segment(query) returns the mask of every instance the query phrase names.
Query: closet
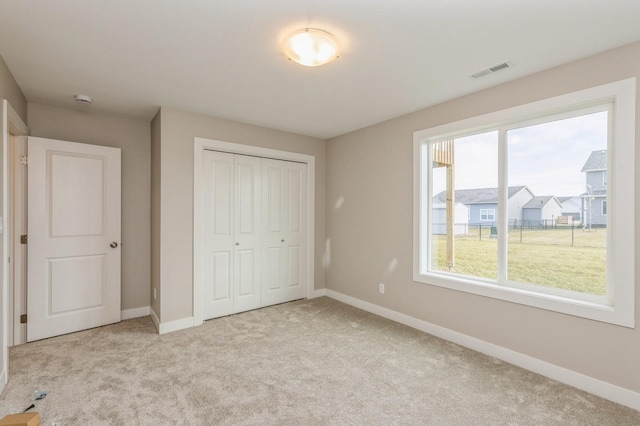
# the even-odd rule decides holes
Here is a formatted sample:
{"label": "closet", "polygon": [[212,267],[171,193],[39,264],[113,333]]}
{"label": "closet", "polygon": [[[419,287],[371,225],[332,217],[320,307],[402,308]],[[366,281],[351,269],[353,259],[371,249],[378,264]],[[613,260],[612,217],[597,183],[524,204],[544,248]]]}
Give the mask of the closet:
{"label": "closet", "polygon": [[201,255],[203,319],[209,319],[306,297],[306,195],[307,164],[207,150],[203,153],[202,194],[202,251]]}

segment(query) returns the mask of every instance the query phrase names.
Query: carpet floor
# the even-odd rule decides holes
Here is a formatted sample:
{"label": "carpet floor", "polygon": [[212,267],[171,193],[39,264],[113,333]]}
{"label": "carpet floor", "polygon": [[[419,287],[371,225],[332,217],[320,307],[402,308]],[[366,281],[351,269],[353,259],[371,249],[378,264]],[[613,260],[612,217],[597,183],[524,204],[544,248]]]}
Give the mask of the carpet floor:
{"label": "carpet floor", "polygon": [[[203,326],[158,336],[149,316],[10,348],[10,381],[0,398],[0,415],[21,411],[34,402],[44,425],[231,425],[640,425],[640,412],[606,400],[328,298],[322,298],[289,303],[208,321]],[[49,392],[44,400],[32,402],[35,389]]]}

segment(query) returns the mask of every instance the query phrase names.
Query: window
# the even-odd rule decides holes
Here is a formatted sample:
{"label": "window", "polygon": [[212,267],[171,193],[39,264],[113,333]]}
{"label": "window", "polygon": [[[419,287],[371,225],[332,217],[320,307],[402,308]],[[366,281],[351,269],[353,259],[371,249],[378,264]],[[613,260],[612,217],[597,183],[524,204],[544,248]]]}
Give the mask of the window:
{"label": "window", "polygon": [[[414,198],[414,280],[426,283],[630,327],[634,327],[634,240],[634,201],[635,79],[630,79],[414,133]],[[582,221],[563,224],[556,220],[562,213],[558,197],[575,197],[582,200]],[[469,209],[468,215],[460,216],[454,212],[461,205]],[[617,202],[612,214],[607,216],[608,202]],[[607,171],[612,171],[612,184],[606,187]],[[495,208],[480,207],[494,204]]]}
{"label": "window", "polygon": [[480,220],[483,221],[491,221],[491,222],[495,221],[495,209],[481,209],[480,212]]}

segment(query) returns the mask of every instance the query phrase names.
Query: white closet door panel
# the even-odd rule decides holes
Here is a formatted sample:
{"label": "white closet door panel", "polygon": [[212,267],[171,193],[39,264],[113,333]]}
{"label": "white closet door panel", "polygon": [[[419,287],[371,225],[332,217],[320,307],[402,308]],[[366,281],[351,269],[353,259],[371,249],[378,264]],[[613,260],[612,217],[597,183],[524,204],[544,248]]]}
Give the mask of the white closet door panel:
{"label": "white closet door panel", "polygon": [[209,266],[211,269],[210,273],[212,286],[212,291],[210,294],[210,299],[211,303],[217,302],[230,301],[232,296],[230,283],[232,274],[231,265],[232,253],[228,251],[221,252],[216,252],[212,253],[212,257]]}
{"label": "white closet door panel", "polygon": [[286,177],[286,162],[268,159],[262,159],[263,194],[262,192],[264,233],[263,234],[263,276],[267,279],[267,283],[262,288],[262,306],[268,306],[286,301],[285,286],[286,251],[284,249],[284,232],[287,221],[287,200],[288,184]]}
{"label": "white closet door panel", "polygon": [[256,157],[234,155],[235,175],[235,193],[234,216],[235,220],[234,235],[235,244],[234,267],[234,313],[261,307],[260,261],[261,181],[261,159]]}
{"label": "white closet door panel", "polygon": [[256,278],[254,273],[256,257],[254,250],[238,250],[236,256],[238,267],[238,271],[237,278],[238,284],[237,298],[244,298],[253,296],[256,292]]}
{"label": "white closet door panel", "polygon": [[301,246],[289,246],[288,249],[288,260],[289,262],[287,270],[287,287],[292,288],[299,287],[301,284],[300,264],[301,256]]}
{"label": "white closet door panel", "polygon": [[[282,275],[285,256],[282,247],[268,247],[266,251],[265,268],[265,272],[264,276],[266,280],[264,288],[269,295],[282,290]],[[263,306],[268,306],[268,301]],[[277,301],[273,303],[278,303]]]}
{"label": "white closet door panel", "polygon": [[283,171],[279,166],[278,162],[271,160],[264,160],[268,171],[264,174],[266,186],[266,194],[268,202],[266,205],[267,211],[267,232],[273,235],[278,234],[282,231],[282,226],[283,220],[282,216],[283,212],[283,188],[284,182],[282,178]]}
{"label": "white closet door panel", "polygon": [[214,237],[225,236],[231,236],[232,231],[231,208],[230,200],[232,200],[231,195],[233,181],[231,173],[231,165],[221,161],[214,161],[210,163],[212,168],[211,185],[213,193],[211,211],[214,222],[212,233]]}
{"label": "white closet door panel", "polygon": [[287,163],[288,190],[286,204],[288,210],[286,228],[284,239],[286,243],[287,255],[287,263],[285,267],[287,280],[285,293],[287,300],[293,300],[305,297],[306,293],[306,234],[302,229],[307,220],[306,201],[306,165],[298,163]]}
{"label": "white closet door panel", "polygon": [[305,297],[306,293],[306,251],[304,245],[306,241],[303,225],[306,221],[306,165],[298,163],[284,161],[263,159],[263,194],[265,231],[263,253],[265,254],[264,275],[268,281],[267,285],[263,286],[263,306],[280,303]]}
{"label": "white closet door panel", "polygon": [[249,234],[253,235],[255,232],[255,215],[254,206],[255,202],[253,193],[255,185],[254,180],[255,172],[251,164],[236,164],[237,182],[237,192],[238,230],[239,234]]}
{"label": "white closet door panel", "polygon": [[203,223],[204,233],[203,240],[202,277],[203,319],[209,319],[233,313],[233,288],[234,272],[233,263],[234,251],[233,232],[234,228],[233,201],[234,178],[233,155],[212,151],[205,151],[203,157],[203,212],[204,218]]}
{"label": "white closet door panel", "polygon": [[287,231],[290,232],[299,234],[300,230],[302,210],[302,170],[294,169],[288,169],[289,192],[288,195],[289,196],[288,205],[288,222]]}

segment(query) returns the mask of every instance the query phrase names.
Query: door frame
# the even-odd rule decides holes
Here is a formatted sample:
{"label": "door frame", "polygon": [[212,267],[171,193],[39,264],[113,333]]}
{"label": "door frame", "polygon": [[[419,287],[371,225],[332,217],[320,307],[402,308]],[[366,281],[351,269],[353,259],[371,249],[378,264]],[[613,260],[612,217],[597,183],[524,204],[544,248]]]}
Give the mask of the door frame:
{"label": "door frame", "polygon": [[9,310],[11,317],[8,323],[12,330],[13,339],[9,346],[27,343],[26,324],[20,321],[21,314],[27,314],[27,293],[26,289],[27,283],[27,245],[21,243],[20,235],[27,235],[27,165],[28,161],[27,142],[27,135],[15,136],[9,148],[10,154],[9,159],[12,163],[9,167],[9,194],[12,206],[9,212],[9,218],[11,222],[8,226],[11,231],[12,245],[9,250],[13,265],[12,269],[13,275],[8,282],[10,294],[9,301],[13,305]]}
{"label": "door frame", "polygon": [[203,323],[202,301],[201,297],[203,284],[201,271],[202,265],[201,261],[203,226],[202,208],[203,204],[202,194],[203,160],[203,153],[206,149],[234,154],[246,155],[307,164],[307,221],[306,225],[307,239],[307,281],[306,298],[312,298],[315,290],[314,282],[315,212],[315,156],[311,155],[241,144],[203,138],[194,137],[194,194],[193,217],[193,325],[198,326]]}
{"label": "door frame", "polygon": [[11,152],[11,137],[27,136],[28,128],[24,122],[5,98],[2,103],[2,183],[2,211],[0,241],[3,256],[0,261],[2,266],[1,282],[2,300],[1,312],[2,320],[1,338],[2,342],[2,364],[0,368],[0,392],[8,380],[8,347],[13,343],[13,332],[14,289],[13,279],[14,275],[10,269],[14,264],[13,244],[14,226],[12,218],[14,213],[9,206],[9,200],[13,193],[13,177],[8,166],[13,159],[8,157]]}

